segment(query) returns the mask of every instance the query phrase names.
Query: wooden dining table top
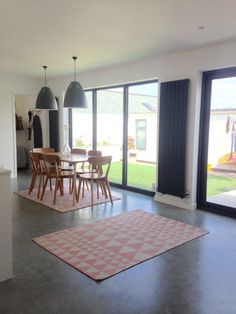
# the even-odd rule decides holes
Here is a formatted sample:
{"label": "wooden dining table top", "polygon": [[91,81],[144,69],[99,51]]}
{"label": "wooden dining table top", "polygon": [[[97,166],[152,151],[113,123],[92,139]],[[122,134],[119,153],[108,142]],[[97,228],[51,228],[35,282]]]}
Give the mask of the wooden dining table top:
{"label": "wooden dining table top", "polygon": [[47,153],[47,155],[55,155],[55,154],[59,156],[62,162],[67,162],[72,164],[82,162],[84,162],[88,160],[88,155],[86,154],[74,154],[66,155],[62,153],[58,152],[54,153]]}

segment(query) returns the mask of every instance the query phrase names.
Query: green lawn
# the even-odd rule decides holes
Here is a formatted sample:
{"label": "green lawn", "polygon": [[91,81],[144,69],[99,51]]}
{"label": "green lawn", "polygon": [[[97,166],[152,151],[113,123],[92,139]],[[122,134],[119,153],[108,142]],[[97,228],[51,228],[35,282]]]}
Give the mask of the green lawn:
{"label": "green lawn", "polygon": [[236,179],[232,178],[209,174],[207,180],[207,196],[210,196],[220,194],[227,191],[227,189],[235,187],[236,190]]}
{"label": "green lawn", "polygon": [[[129,162],[128,165],[128,185],[140,188],[147,190],[152,190],[152,184],[156,182],[156,169],[155,165],[150,165],[141,163]],[[227,191],[228,189],[236,187],[236,179],[227,177],[220,176],[209,173],[207,181],[207,196],[216,195]],[[122,171],[122,162],[114,162],[111,166],[109,178],[110,182],[121,183]]]}
{"label": "green lawn", "polygon": [[[147,190],[151,190],[152,188],[152,184],[156,182],[156,169],[155,165],[147,165],[140,163],[130,163],[129,161],[128,166],[128,184],[129,186],[133,186]],[[109,177],[110,182],[119,183],[121,183],[122,171],[122,163],[120,162],[114,162],[111,166]]]}

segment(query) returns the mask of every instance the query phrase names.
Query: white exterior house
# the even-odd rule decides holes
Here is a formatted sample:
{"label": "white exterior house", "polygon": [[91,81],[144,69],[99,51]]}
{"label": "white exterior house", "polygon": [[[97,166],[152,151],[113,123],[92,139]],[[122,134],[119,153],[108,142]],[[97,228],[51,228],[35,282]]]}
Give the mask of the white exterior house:
{"label": "white exterior house", "polygon": [[[145,162],[152,163],[156,163],[157,139],[156,141],[157,131],[157,97],[153,96],[134,94],[129,94],[129,107],[128,130],[128,137],[132,138],[134,142],[134,146],[131,150],[135,156],[135,160]],[[121,160],[122,156],[123,130],[123,93],[110,90],[104,90],[99,95],[97,119],[97,147],[102,150],[104,154],[113,154],[113,161]],[[73,147],[81,147],[92,148],[92,109],[90,103],[88,108],[80,110],[74,109],[73,112]]]}
{"label": "white exterior house", "polygon": [[219,159],[225,155],[231,153],[231,149],[235,152],[234,147],[235,135],[231,129],[227,133],[226,126],[228,117],[236,121],[236,109],[232,109],[224,110],[216,109],[211,111],[210,119],[209,136],[208,162],[212,168],[216,168],[219,163]]}

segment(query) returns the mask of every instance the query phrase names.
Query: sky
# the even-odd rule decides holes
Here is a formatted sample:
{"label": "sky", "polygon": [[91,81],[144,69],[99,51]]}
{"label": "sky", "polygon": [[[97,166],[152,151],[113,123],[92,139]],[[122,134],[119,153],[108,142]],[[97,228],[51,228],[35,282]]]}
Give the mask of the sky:
{"label": "sky", "polygon": [[233,78],[216,79],[212,81],[212,94],[211,105],[211,109],[229,109],[233,108],[236,109],[236,77],[231,77]]}
{"label": "sky", "polygon": [[[136,94],[140,95],[153,96],[157,97],[158,91],[158,84],[156,81],[155,83],[151,83],[141,84],[133,85],[129,87],[129,93]],[[123,88],[111,88],[110,90],[116,91],[120,91],[123,92]]]}
{"label": "sky", "polygon": [[139,85],[135,85],[131,87],[129,87],[129,92],[131,93],[145,95],[151,96],[155,96],[157,97],[158,90],[158,86],[157,82],[153,83]]}

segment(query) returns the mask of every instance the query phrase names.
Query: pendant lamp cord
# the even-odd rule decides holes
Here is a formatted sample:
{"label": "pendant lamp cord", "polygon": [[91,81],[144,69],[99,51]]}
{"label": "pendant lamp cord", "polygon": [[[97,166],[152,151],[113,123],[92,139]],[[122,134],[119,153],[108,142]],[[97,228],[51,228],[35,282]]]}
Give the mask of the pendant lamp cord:
{"label": "pendant lamp cord", "polygon": [[45,64],[43,67],[45,71],[45,88],[46,86],[46,72],[47,66]]}
{"label": "pendant lamp cord", "polygon": [[76,62],[77,58],[78,57],[74,56],[72,58],[74,61],[74,81],[76,81]]}

